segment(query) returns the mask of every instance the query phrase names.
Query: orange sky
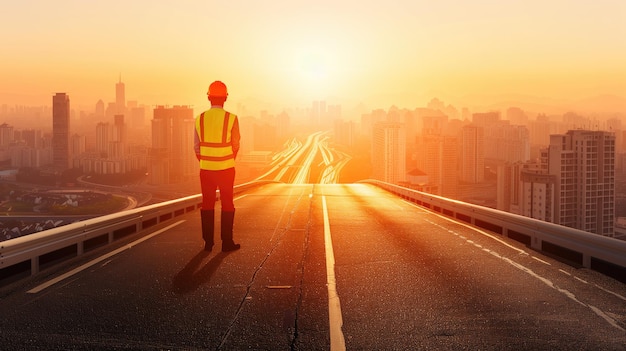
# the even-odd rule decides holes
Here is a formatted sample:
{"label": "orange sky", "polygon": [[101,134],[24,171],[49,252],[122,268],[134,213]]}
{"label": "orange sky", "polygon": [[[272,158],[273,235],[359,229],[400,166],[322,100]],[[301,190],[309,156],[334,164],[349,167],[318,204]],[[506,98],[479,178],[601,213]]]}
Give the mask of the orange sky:
{"label": "orange sky", "polygon": [[274,108],[308,106],[312,100],[324,99],[332,103],[362,101],[373,107],[386,107],[401,100],[399,96],[416,97],[414,108],[434,97],[462,97],[477,94],[495,95],[520,94],[556,98],[613,94],[626,97],[626,0],[516,0],[428,1],[416,0],[360,1],[234,0],[129,1],[23,0],[5,4],[0,15],[3,48],[0,58],[0,104],[50,104],[54,92],[69,92],[73,106],[94,106],[97,100],[115,101],[114,87],[120,73],[126,86],[126,98],[148,104],[187,104],[201,107],[206,105],[205,90],[212,80],[221,79],[229,86],[232,102],[259,100]]}

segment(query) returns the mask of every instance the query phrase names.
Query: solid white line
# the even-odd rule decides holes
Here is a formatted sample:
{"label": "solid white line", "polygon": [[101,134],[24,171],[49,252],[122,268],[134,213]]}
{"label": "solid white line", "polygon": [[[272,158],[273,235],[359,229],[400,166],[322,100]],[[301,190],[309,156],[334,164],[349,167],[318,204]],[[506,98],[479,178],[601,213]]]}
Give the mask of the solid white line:
{"label": "solid white line", "polygon": [[344,336],[342,330],[342,317],[339,297],[336,290],[336,281],[334,267],[335,262],[327,207],[326,202],[326,197],[322,196],[324,220],[325,249],[326,257],[327,281],[328,290],[329,308],[330,338],[330,351],[346,350]]}
{"label": "solid white line", "polygon": [[153,237],[162,233],[184,222],[186,220],[181,220],[157,231],[149,235],[143,237],[114,251],[110,252],[76,268],[58,277],[36,287],[26,292],[28,293],[35,294],[82,271],[117,254],[125,250],[129,249],[138,244]]}

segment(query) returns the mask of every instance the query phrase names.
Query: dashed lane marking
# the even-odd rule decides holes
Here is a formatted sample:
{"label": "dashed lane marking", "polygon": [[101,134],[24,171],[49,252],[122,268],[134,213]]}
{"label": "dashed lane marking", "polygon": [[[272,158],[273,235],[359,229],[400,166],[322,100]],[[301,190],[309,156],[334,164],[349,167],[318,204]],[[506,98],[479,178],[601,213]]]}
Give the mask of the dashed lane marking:
{"label": "dashed lane marking", "polygon": [[[622,331],[626,331],[626,330],[619,325],[618,322],[609,315],[595,306],[587,304],[578,299],[573,293],[556,285],[549,279],[538,274],[529,268],[519,263],[497,253],[497,252],[483,248],[482,251],[487,252],[544,283],[544,284],[562,294],[577,303],[588,308],[606,321],[612,326]],[[425,212],[427,212],[453,223],[461,225],[469,229],[491,238],[511,249],[515,250],[521,255],[531,256],[527,252],[507,243],[484,231],[467,224],[459,222],[455,220],[433,212],[427,211],[413,203],[402,200],[406,203]],[[450,232],[450,230],[439,224],[427,219],[425,221],[443,229],[447,232]],[[458,233],[458,237],[469,243],[471,240]],[[562,273],[569,274],[566,272],[559,269]],[[576,279],[581,281],[585,282],[580,279]]]}

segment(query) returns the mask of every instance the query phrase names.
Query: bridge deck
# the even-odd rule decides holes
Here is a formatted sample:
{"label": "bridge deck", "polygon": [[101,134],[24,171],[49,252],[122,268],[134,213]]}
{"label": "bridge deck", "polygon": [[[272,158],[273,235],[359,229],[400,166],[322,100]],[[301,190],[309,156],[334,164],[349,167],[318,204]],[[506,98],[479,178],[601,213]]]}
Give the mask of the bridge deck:
{"label": "bridge deck", "polygon": [[[218,349],[307,350],[332,348],[363,349],[480,349],[517,350],[624,349],[626,342],[626,286],[596,272],[571,267],[533,252],[519,243],[453,222],[368,185],[295,185],[271,184],[244,193],[236,199],[235,240],[243,245],[241,250],[226,254],[219,252],[219,235],[216,231],[216,248],[209,254],[202,252],[199,212],[187,214],[118,245],[118,251],[100,250],[59,265],[0,291],[0,345],[28,349]],[[338,299],[328,299],[334,285]],[[334,254],[334,265],[328,260],[331,247]]]}

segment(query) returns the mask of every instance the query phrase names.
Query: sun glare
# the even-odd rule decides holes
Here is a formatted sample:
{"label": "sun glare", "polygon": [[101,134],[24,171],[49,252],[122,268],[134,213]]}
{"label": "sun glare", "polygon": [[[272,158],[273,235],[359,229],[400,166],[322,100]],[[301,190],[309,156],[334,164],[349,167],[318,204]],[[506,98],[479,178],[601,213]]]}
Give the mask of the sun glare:
{"label": "sun glare", "polygon": [[294,63],[295,73],[293,77],[294,81],[303,97],[310,99],[321,99],[326,98],[331,91],[337,79],[335,72],[333,59],[329,52],[321,48],[312,46],[301,50],[294,56]]}
{"label": "sun glare", "polygon": [[306,52],[299,60],[299,72],[302,78],[308,81],[313,82],[317,82],[328,78],[328,66],[327,59],[322,55],[318,52]]}

